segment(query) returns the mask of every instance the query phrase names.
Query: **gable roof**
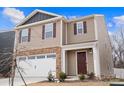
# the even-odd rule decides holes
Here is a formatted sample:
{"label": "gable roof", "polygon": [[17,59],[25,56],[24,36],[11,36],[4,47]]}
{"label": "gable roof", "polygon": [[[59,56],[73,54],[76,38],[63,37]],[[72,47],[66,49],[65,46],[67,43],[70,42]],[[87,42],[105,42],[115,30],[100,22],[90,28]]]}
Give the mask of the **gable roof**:
{"label": "gable roof", "polygon": [[35,10],[25,18],[24,17],[24,21],[23,19],[18,25],[17,23],[16,27],[21,25],[27,21],[36,14],[39,13],[47,14],[48,15],[58,17],[62,17],[62,16],[57,14],[45,11],[36,9],[37,10]]}
{"label": "gable roof", "polygon": [[84,16],[79,18],[76,18],[72,19],[66,21],[68,22],[79,21],[79,20],[86,19],[99,16],[105,16],[101,14],[91,14],[93,15]]}

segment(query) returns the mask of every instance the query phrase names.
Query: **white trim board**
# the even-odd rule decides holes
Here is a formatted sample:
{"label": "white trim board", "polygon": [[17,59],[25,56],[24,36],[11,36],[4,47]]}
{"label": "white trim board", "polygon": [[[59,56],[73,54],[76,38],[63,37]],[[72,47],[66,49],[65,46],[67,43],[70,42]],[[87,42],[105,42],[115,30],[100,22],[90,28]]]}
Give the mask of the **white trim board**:
{"label": "white trim board", "polygon": [[62,47],[63,41],[63,20],[61,20],[60,23],[60,44]]}
{"label": "white trim board", "polygon": [[32,23],[26,25],[15,27],[15,29],[19,29],[28,27],[41,24],[44,23],[45,23],[58,20],[62,18],[63,17],[56,17],[54,18],[53,18],[45,20]]}
{"label": "white trim board", "polygon": [[94,48],[92,47],[96,46],[97,42],[90,42],[88,43],[84,43],[78,44],[66,45],[62,46],[62,50],[70,50],[77,49],[90,48]]}
{"label": "white trim board", "polygon": [[97,46],[93,47],[93,53],[94,65],[94,71],[96,76],[100,78],[101,78],[101,74],[100,71],[101,73],[100,68],[100,61],[99,54],[99,50]]}

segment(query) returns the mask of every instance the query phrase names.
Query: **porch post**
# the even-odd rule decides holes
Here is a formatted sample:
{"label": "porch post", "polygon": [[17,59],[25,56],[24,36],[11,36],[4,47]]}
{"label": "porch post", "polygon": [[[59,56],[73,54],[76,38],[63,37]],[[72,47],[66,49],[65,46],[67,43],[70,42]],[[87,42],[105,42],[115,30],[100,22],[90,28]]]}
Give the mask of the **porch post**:
{"label": "porch post", "polygon": [[95,45],[95,47],[93,47],[93,54],[94,66],[94,72],[96,77],[101,78],[100,73],[100,65],[99,54],[98,49]]}
{"label": "porch post", "polygon": [[65,50],[62,50],[62,65],[61,63],[62,72],[66,73],[64,72],[66,72],[65,69]]}

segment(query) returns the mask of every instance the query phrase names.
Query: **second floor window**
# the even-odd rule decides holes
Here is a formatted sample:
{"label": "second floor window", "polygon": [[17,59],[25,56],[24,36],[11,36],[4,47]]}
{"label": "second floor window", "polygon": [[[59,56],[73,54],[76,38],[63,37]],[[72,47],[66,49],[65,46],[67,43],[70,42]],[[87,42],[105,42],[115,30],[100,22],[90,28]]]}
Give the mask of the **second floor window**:
{"label": "second floor window", "polygon": [[21,35],[21,42],[28,42],[28,29],[23,29]]}
{"label": "second floor window", "polygon": [[20,43],[25,42],[29,42],[30,41],[31,29],[29,28],[25,29],[22,29],[20,32],[20,36],[19,41]]}
{"label": "second floor window", "polygon": [[78,22],[74,23],[74,35],[85,33],[84,34],[88,33],[87,32],[87,22],[85,21],[81,22]]}
{"label": "second floor window", "polygon": [[55,38],[56,36],[56,23],[51,23],[47,24],[44,24],[42,27],[42,39],[51,38]]}
{"label": "second floor window", "polygon": [[45,24],[45,38],[52,38],[53,36],[53,23],[48,23],[50,24]]}
{"label": "second floor window", "polygon": [[83,32],[83,23],[82,22],[78,22],[76,23],[77,27],[77,34],[82,34]]}

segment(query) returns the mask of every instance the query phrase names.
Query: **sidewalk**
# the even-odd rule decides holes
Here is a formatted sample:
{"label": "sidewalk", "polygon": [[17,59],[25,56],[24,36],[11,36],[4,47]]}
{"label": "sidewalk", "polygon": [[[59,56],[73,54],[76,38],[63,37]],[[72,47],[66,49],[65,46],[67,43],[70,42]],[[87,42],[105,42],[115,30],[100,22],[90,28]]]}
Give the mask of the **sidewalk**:
{"label": "sidewalk", "polygon": [[[34,83],[46,80],[46,78],[24,78],[27,84]],[[14,86],[17,86],[24,85],[24,84],[21,78],[18,77],[17,79],[17,76],[14,80]],[[9,86],[9,78],[4,78],[6,79],[0,79],[0,86]]]}

